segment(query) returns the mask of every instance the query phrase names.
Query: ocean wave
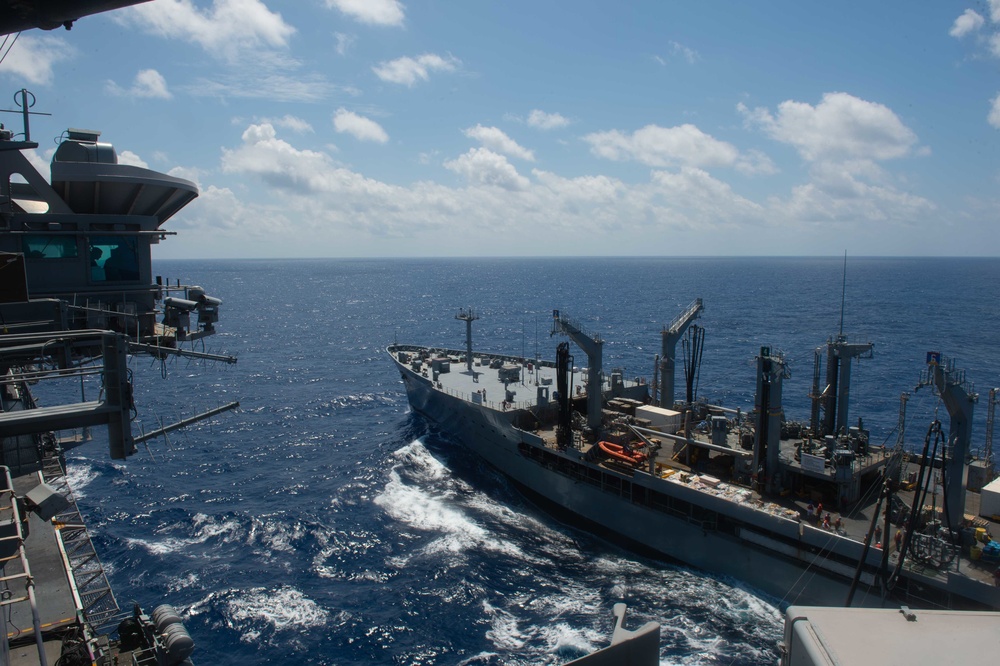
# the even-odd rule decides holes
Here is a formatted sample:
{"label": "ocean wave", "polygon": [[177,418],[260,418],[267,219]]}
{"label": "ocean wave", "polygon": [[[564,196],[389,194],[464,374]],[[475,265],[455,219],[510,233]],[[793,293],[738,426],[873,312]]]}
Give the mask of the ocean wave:
{"label": "ocean wave", "polygon": [[520,617],[513,612],[484,602],[483,610],[491,626],[486,632],[486,638],[509,659],[514,658],[513,663],[561,663],[588,654],[609,641],[608,637],[589,626],[574,626],[568,621],[555,621],[555,617],[538,613],[536,608],[530,614],[523,611],[523,607],[516,603],[510,606],[523,612],[525,617]]}
{"label": "ocean wave", "polygon": [[300,590],[286,586],[273,591],[262,587],[236,591],[226,603],[227,615],[238,625],[247,624],[258,625],[262,622],[279,631],[307,629],[321,627],[326,624],[330,616],[329,612],[307,597]]}
{"label": "ocean wave", "polygon": [[246,542],[250,545],[261,545],[268,554],[273,551],[286,552],[294,552],[296,548],[296,542],[303,538],[309,530],[299,521],[289,521],[279,517],[272,517],[265,518],[253,518],[247,536]]}
{"label": "ocean wave", "polygon": [[[488,499],[465,482],[452,476],[447,467],[431,455],[420,441],[416,439],[393,454],[398,463],[388,472],[389,480],[373,501],[393,519],[423,532],[438,533],[438,537],[425,544],[419,551],[423,555],[461,555],[470,549],[500,554],[529,563],[541,563],[538,559],[528,555],[512,541],[486,528],[470,515],[476,509],[491,504]],[[491,508],[488,512],[495,517],[516,521],[518,514],[498,512]],[[405,556],[398,564],[405,564]]]}
{"label": "ocean wave", "polygon": [[73,459],[67,462],[66,467],[65,479],[74,496],[78,499],[86,497],[85,488],[101,474],[94,467],[90,462],[84,459]]}
{"label": "ocean wave", "polygon": [[214,540],[229,543],[238,539],[241,533],[241,526],[239,521],[234,518],[221,519],[198,512],[190,520],[172,524],[159,531],[190,528],[191,534],[187,536],[170,536],[160,539],[146,539],[130,537],[126,537],[126,542],[131,546],[138,546],[155,555],[161,556],[170,554],[183,552],[193,558],[196,554],[190,547]]}

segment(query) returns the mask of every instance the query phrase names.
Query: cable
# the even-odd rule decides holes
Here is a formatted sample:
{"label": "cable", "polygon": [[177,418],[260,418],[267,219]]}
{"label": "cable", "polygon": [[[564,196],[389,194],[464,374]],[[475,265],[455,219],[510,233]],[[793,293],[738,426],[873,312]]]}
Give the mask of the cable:
{"label": "cable", "polygon": [[[6,51],[0,54],[0,63],[1,65],[13,47],[21,33],[19,32],[14,35],[14,37]],[[5,37],[4,41],[4,45],[6,45],[7,38]],[[2,50],[4,46],[0,45],[0,50]]]}

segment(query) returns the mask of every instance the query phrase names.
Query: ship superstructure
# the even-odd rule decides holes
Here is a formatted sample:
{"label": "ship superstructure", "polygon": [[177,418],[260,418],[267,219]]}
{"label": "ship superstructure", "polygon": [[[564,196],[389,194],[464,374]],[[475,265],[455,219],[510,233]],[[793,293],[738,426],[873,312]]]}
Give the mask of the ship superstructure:
{"label": "ship superstructure", "polygon": [[[851,420],[848,413],[851,361],[871,355],[872,344],[852,342],[841,332],[816,352],[810,423],[786,420],[782,399],[783,382],[790,374],[783,355],[764,346],[755,357],[755,404],[738,410],[695,400],[696,364],[700,361],[704,329],[692,323],[705,310],[699,298],[662,332],[663,350],[654,363],[658,375],[650,382],[603,369],[601,338],[588,335],[564,313],[554,311],[552,335],[566,335],[586,356],[586,370],[577,371],[569,343],[558,343],[555,362],[471,351],[472,318],[468,317],[466,350],[395,344],[387,349],[399,369],[411,407],[513,480],[529,497],[557,513],[624,544],[639,546],[713,573],[734,576],[788,603],[879,606],[901,600],[916,607],[1000,609],[1000,591],[993,579],[996,522],[978,515],[977,494],[967,493],[959,480],[968,464],[965,423],[971,422],[971,397],[952,361],[938,358],[924,380],[944,395],[952,418],[951,444],[906,461],[902,447],[872,445],[862,419]],[[686,398],[674,401],[675,356],[678,343],[684,345]],[[941,514],[924,493],[943,474],[948,505]]]}
{"label": "ship superstructure", "polygon": [[[4,664],[92,663],[186,664],[195,645],[176,610],[165,604],[147,616],[138,607],[120,611],[66,479],[64,451],[87,440],[90,427],[106,427],[111,458],[124,459],[136,451],[136,443],[158,434],[134,435],[133,376],[127,359],[143,353],[162,360],[171,355],[235,362],[235,358],[196,351],[182,344],[214,333],[221,303],[199,287],[171,284],[152,275],[151,246],[170,235],[163,223],[199,194],[193,183],[148,169],[119,164],[114,146],[101,141],[99,131],[68,129],[52,159],[50,180],[37,171],[27,153],[38,147],[29,134],[30,92],[22,90],[17,97],[23,113],[23,133],[0,129],[0,485],[0,546],[3,568]],[[63,387],[76,383],[78,399]],[[235,403],[200,416],[208,416],[233,407]],[[81,393],[89,384],[91,395]]]}

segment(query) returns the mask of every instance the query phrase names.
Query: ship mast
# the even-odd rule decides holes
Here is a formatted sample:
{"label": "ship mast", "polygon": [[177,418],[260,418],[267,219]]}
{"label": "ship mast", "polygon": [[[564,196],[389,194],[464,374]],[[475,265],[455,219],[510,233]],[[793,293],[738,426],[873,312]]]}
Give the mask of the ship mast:
{"label": "ship mast", "polygon": [[468,310],[460,309],[459,313],[455,315],[455,318],[466,322],[466,363],[468,371],[471,373],[473,368],[472,333],[472,322],[478,319],[479,317],[469,306]]}

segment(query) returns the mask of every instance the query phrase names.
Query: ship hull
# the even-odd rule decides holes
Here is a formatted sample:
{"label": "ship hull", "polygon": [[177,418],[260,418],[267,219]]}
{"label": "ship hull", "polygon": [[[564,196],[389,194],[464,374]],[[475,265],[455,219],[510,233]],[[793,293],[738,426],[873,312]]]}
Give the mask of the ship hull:
{"label": "ship hull", "polygon": [[859,560],[865,559],[853,605],[875,607],[905,603],[915,606],[961,609],[1000,609],[1000,590],[949,573],[944,579],[906,570],[897,582],[888,601],[884,601],[874,578],[883,554],[875,548],[865,551],[861,543],[834,535],[795,516],[782,516],[710,494],[641,471],[617,470],[587,460],[585,455],[573,448],[561,452],[547,446],[537,434],[514,427],[523,410],[501,410],[478,404],[435,387],[435,382],[404,365],[394,358],[412,409],[509,478],[527,497],[554,515],[627,546],[634,546],[713,574],[731,577],[777,599],[780,604],[844,606]]}
{"label": "ship hull", "polygon": [[[850,580],[842,576],[832,577],[819,570],[803,577],[804,568],[797,562],[772,553],[745,538],[733,535],[723,535],[688,516],[681,518],[613,495],[604,485],[598,486],[551,471],[524,451],[538,451],[544,442],[536,435],[516,428],[512,425],[513,414],[477,405],[435,389],[431,381],[399,365],[411,407],[441,430],[454,438],[514,482],[525,495],[552,513],[579,522],[591,531],[608,534],[672,559],[712,573],[735,578],[788,603],[823,605],[843,605],[848,593]],[[749,537],[748,528],[744,528],[744,537]]]}

